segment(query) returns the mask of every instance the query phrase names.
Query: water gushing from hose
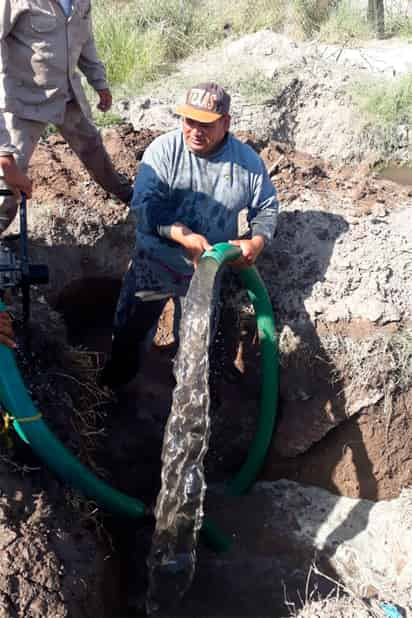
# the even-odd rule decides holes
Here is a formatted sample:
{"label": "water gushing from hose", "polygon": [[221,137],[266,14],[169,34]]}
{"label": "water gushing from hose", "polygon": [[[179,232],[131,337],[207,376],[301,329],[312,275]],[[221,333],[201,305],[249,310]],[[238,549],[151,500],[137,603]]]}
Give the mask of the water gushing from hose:
{"label": "water gushing from hose", "polygon": [[216,303],[215,280],[217,267],[214,260],[207,260],[202,269],[195,272],[188,292],[181,323],[179,351],[175,363],[176,386],[174,391],[171,412],[166,426],[162,454],[162,464],[161,487],[155,508],[156,524],[151,551],[148,558],[149,584],[147,611],[151,613],[168,607],[181,598],[191,584],[195,570],[197,541],[203,518],[203,503],[206,487],[204,472],[204,460],[208,447],[210,432],[209,409],[210,405],[209,384],[209,347]]}

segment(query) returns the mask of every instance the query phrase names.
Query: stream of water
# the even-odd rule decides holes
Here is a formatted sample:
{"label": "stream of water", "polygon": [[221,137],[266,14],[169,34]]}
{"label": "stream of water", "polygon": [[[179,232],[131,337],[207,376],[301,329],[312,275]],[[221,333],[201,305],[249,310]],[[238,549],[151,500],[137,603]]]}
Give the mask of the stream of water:
{"label": "stream of water", "polygon": [[198,269],[194,274],[186,300],[180,328],[180,343],[175,365],[176,386],[174,391],[171,411],[165,430],[162,454],[161,487],[155,509],[156,525],[148,558],[149,586],[147,601],[147,612],[151,614],[167,609],[179,600],[190,586],[195,572],[197,540],[203,519],[203,502],[206,489],[204,470],[204,460],[208,447],[210,431],[209,409],[210,405],[209,382],[209,347],[216,303],[215,287],[216,263],[212,261],[204,263],[200,277]]}

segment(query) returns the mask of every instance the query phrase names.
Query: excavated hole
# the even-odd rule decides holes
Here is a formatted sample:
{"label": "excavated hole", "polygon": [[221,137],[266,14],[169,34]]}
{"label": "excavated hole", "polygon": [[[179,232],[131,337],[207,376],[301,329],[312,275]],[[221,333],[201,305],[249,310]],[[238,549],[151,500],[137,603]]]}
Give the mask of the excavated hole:
{"label": "excavated hole", "polygon": [[[229,341],[233,357],[233,345],[239,349],[237,364],[243,372],[241,383],[232,380],[232,376],[220,376],[213,378],[212,393],[212,436],[208,461],[209,476],[213,480],[222,480],[233,475],[243,461],[253,434],[259,406],[260,388],[259,352],[256,338],[254,317],[246,317],[242,324],[240,342]],[[174,382],[172,373],[174,356],[177,350],[177,344],[173,342],[173,305],[167,306],[162,316],[154,343],[145,356],[141,373],[121,394],[121,415],[130,415],[132,424],[136,424],[136,413],[139,420],[139,434],[136,438],[136,445],[132,449],[132,458],[136,459],[136,449],[146,449],[148,444],[142,443],[141,424],[156,425],[156,432],[161,437],[163,426],[169,412]],[[99,353],[101,364],[110,349],[111,328],[121,283],[120,279],[100,277],[77,280],[67,285],[60,293],[55,308],[63,315],[68,331],[69,343]],[[118,461],[125,457],[125,451],[116,449]],[[219,331],[218,338],[224,342],[228,337]],[[219,343],[219,350],[224,350],[224,343]]]}
{"label": "excavated hole", "polygon": [[[153,505],[160,485],[160,456],[164,425],[170,410],[174,381],[172,370],[176,345],[158,345],[154,344],[146,355],[141,374],[119,396],[118,401],[108,405],[105,423],[106,435],[100,444],[96,462],[108,473],[108,480],[117,488],[141,499],[148,505]],[[242,463],[253,435],[259,402],[259,370],[248,371],[259,366],[254,336],[254,321],[247,320],[242,330],[243,369],[247,378],[241,385],[219,378],[215,384],[211,415],[212,419],[212,435],[207,462],[207,477],[209,481],[223,480],[231,477]],[[142,602],[146,585],[145,557],[149,547],[152,529],[151,523],[129,522],[111,517],[105,521],[114,545],[105,566],[107,584],[104,593],[107,617],[116,615],[131,616],[142,610]],[[101,364],[110,349],[111,326],[121,282],[115,278],[102,278],[80,279],[67,285],[60,294],[55,307],[63,315],[68,331],[70,344],[99,353]],[[158,332],[158,339],[170,340],[173,321],[173,312],[168,307],[161,319]]]}
{"label": "excavated hole", "polygon": [[[406,441],[387,461],[385,457],[385,441],[399,431],[398,424],[402,425],[402,411],[408,403],[406,398],[401,406],[395,407],[388,433],[382,411],[376,406],[340,425],[311,448],[297,457],[283,457],[278,454],[275,438],[262,473],[263,480],[291,479],[300,483],[323,487],[336,494],[377,500],[396,496],[406,479],[400,464],[407,447]],[[176,345],[153,345],[147,354],[141,374],[120,397],[119,401],[108,406],[105,424],[106,436],[101,443],[96,463],[107,471],[109,481],[118,488],[153,506],[160,485],[160,458],[163,430],[170,408],[174,382],[172,366]],[[254,432],[260,401],[260,360],[253,319],[249,319],[243,324],[238,362],[244,376],[240,384],[221,379],[216,385],[211,413],[212,423],[212,437],[207,462],[207,481],[220,481],[231,477],[243,461]],[[146,573],[145,558],[149,548],[152,529],[152,522],[131,522],[108,517],[105,524],[113,540],[113,548],[108,550],[109,559],[105,563],[105,586],[103,597],[107,612],[106,617],[143,615],[143,601],[146,588]],[[110,348],[111,325],[121,280],[103,277],[79,280],[67,286],[60,295],[56,306],[66,321],[70,343],[101,353],[101,359]],[[308,401],[280,399],[279,420],[287,419],[294,408],[308,414],[308,408],[326,405],[342,388],[341,384],[330,385],[331,369],[322,361],[310,371],[312,392]],[[301,381],[302,376],[290,367],[281,371],[281,382],[285,390]],[[159,341],[168,340],[172,327],[173,311],[167,311],[161,320]],[[292,581],[286,587],[295,587]]]}
{"label": "excavated hole", "polygon": [[95,345],[97,351],[105,351],[100,349],[99,332],[103,340],[110,331],[117,300],[120,291],[121,279],[97,277],[77,280],[67,285],[59,295],[55,308],[63,317],[67,327],[69,342],[73,345],[84,345],[90,348]]}
{"label": "excavated hole", "polygon": [[[160,474],[161,428],[159,415],[152,415],[145,410],[145,401],[150,400],[151,394],[146,392],[143,402],[138,379],[128,387],[127,391],[105,407],[105,436],[100,440],[95,458],[98,467],[106,472],[106,480],[118,489],[151,504],[156,496]],[[143,615],[143,601],[146,584],[145,556],[149,548],[152,526],[147,522],[127,520],[108,515],[103,521],[111,540],[106,548],[103,601],[106,611],[105,618]],[[67,285],[60,294],[55,307],[63,316],[67,327],[69,344],[98,353],[100,367],[110,350],[112,323],[121,284],[120,279],[102,277],[81,279]],[[167,400],[159,409],[166,410],[168,404]],[[142,384],[147,383],[144,377]]]}

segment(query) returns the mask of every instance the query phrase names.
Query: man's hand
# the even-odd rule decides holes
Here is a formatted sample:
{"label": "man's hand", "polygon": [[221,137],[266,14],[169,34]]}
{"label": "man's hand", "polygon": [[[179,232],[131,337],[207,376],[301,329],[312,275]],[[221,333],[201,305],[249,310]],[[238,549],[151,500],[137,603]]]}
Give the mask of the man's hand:
{"label": "man's hand", "polygon": [[264,236],[258,235],[250,239],[229,241],[230,243],[239,247],[242,252],[242,256],[229,264],[233,267],[240,269],[252,266],[253,265],[263,249],[265,244]]}
{"label": "man's hand", "polygon": [[185,242],[184,246],[187,252],[195,267],[196,268],[202,254],[206,251],[212,248],[205,237],[199,234],[191,233],[185,238]]}
{"label": "man's hand", "polygon": [[97,91],[97,93],[99,97],[99,104],[98,102],[97,107],[101,112],[106,112],[110,110],[112,106],[112,97],[111,93],[109,89],[105,89]]}
{"label": "man's hand", "polygon": [[0,313],[0,342],[8,347],[13,349],[16,348],[16,344],[14,340],[14,334],[12,325],[12,321],[9,314],[4,311]]}
{"label": "man's hand", "polygon": [[206,251],[211,249],[211,246],[205,237],[199,234],[194,233],[186,226],[180,223],[175,223],[170,228],[170,238],[184,247],[195,268],[197,265],[202,254]]}
{"label": "man's hand", "polygon": [[9,186],[11,190],[18,190],[24,192],[29,199],[32,194],[32,182],[18,167],[13,156],[14,155],[0,155],[0,165],[4,178],[5,183]]}

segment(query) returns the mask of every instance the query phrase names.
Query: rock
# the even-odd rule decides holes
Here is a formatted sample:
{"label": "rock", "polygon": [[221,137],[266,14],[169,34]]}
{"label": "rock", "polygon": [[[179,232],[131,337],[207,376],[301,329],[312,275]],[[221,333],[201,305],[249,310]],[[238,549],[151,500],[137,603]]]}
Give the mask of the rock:
{"label": "rock", "polygon": [[136,131],[142,128],[166,131],[178,127],[180,123],[180,117],[174,113],[174,109],[175,105],[165,104],[153,101],[149,98],[138,99],[130,103],[129,109],[125,110],[128,114],[124,117],[132,124]]}
{"label": "rock", "polygon": [[352,196],[353,200],[358,201],[365,197],[367,195],[368,191],[368,184],[366,180],[364,180],[357,185],[353,191]]}
{"label": "rock", "polygon": [[349,320],[350,316],[350,313],[344,301],[340,301],[336,303],[331,305],[327,309],[325,313],[325,319],[329,322],[337,322],[341,320]]}
{"label": "rock", "polygon": [[376,404],[381,401],[384,395],[381,391],[369,393],[362,398],[356,399],[351,401],[347,407],[348,415],[353,415],[359,412],[363,409]]}
{"label": "rock", "polygon": [[352,306],[352,313],[353,317],[369,320],[373,322],[377,322],[381,319],[384,314],[386,306],[384,302],[376,298],[372,298],[368,300],[364,299],[362,303],[358,305]]}
{"label": "rock", "polygon": [[[340,497],[315,487],[303,487],[290,481],[282,481],[258,483],[247,496],[228,498],[220,486],[209,487],[208,514],[223,527],[233,540],[232,549],[221,557],[201,549],[196,577],[183,605],[174,610],[174,616],[202,615],[237,616],[243,615],[268,616],[268,606],[272,615],[282,617],[290,616],[290,607],[301,607],[301,599],[311,599],[313,595],[332,599],[345,597],[343,592],[335,593],[339,583],[353,594],[355,611],[351,613],[351,604],[345,604],[346,613],[298,613],[300,617],[357,618],[370,615],[362,613],[362,602],[377,594],[380,598],[407,608],[411,607],[410,589],[411,573],[412,527],[411,490],[405,490],[398,499],[377,503]],[[285,587],[286,572],[288,583]]]}
{"label": "rock", "polygon": [[401,313],[398,308],[398,307],[390,303],[386,303],[385,308],[384,315],[382,316],[381,321],[382,324],[386,324],[394,322],[399,322],[401,319]]}
{"label": "rock", "polygon": [[301,339],[298,335],[294,333],[291,327],[287,325],[285,325],[282,330],[279,337],[279,349],[280,353],[284,355],[288,355],[296,352],[301,344]]}
{"label": "rock", "polygon": [[372,213],[373,217],[378,218],[382,218],[386,217],[388,213],[384,206],[382,205],[386,202],[383,199],[382,201],[372,208]]}

